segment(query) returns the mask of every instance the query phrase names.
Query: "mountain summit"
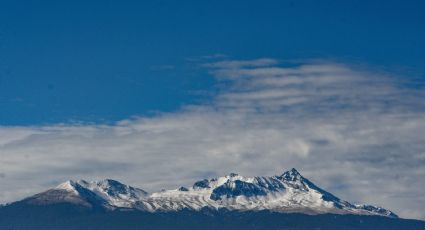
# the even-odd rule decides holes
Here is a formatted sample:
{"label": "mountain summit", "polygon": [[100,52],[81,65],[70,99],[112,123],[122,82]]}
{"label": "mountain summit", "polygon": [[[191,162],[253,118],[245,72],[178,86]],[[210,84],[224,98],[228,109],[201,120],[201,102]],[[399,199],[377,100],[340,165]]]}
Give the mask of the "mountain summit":
{"label": "mountain summit", "polygon": [[268,210],[273,212],[288,213],[322,214],[326,213],[341,214],[374,215],[393,217],[398,217],[394,213],[383,208],[371,205],[356,205],[340,199],[320,188],[301,175],[295,168],[280,175],[268,177],[245,177],[234,173],[221,177],[196,181],[191,188],[182,187],[172,190],[166,190],[149,194],[143,190],[110,179],[92,182],[82,180],[65,182],[54,188],[20,201],[29,204],[44,205],[62,203],[70,203],[93,208],[100,208],[109,210],[124,209],[131,209],[149,212],[172,212],[185,209],[197,211],[206,208],[218,210],[223,209],[239,211],[255,211]]}

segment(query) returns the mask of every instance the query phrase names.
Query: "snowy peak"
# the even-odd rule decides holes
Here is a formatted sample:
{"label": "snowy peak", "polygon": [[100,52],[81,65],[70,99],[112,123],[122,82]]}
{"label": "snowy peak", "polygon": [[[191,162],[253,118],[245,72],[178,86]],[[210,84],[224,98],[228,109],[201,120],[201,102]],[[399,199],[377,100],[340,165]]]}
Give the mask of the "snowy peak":
{"label": "snowy peak", "polygon": [[148,195],[148,193],[141,189],[136,188],[121,183],[115,180],[109,179],[97,181],[87,182],[89,181],[81,180],[76,181],[70,180],[65,182],[52,189],[29,198],[30,203],[37,203],[46,204],[66,202],[81,204],[90,207],[101,207],[111,209],[118,207],[125,208],[132,208],[133,204],[144,197]]}
{"label": "snowy peak", "polygon": [[42,204],[68,202],[93,207],[100,207],[108,209],[133,209],[151,212],[163,212],[178,211],[183,209],[198,210],[206,208],[245,211],[267,210],[287,213],[294,212],[312,214],[330,213],[343,214],[376,215],[397,217],[394,213],[383,208],[371,205],[358,205],[347,202],[320,188],[301,175],[295,168],[277,176],[263,177],[245,177],[235,173],[216,178],[199,180],[189,188],[183,187],[149,194],[143,190],[110,179],[89,182],[82,180],[65,182],[55,188],[26,199],[29,203]]}
{"label": "snowy peak", "polygon": [[107,179],[91,183],[85,182],[87,187],[88,188],[93,191],[99,191],[104,194],[108,197],[111,197],[121,199],[131,199],[136,200],[141,198],[147,195],[148,193],[141,189],[136,188],[126,185],[114,180],[110,179]]}
{"label": "snowy peak", "polygon": [[222,177],[209,179],[205,179],[195,182],[192,188],[196,190],[205,189],[213,189],[223,185],[230,182],[239,181],[246,182],[247,178],[243,177],[238,174],[234,173],[229,173],[231,174]]}
{"label": "snowy peak", "polygon": [[290,170],[285,172],[280,176],[286,181],[292,181],[292,182],[296,181],[300,181],[304,179],[300,173],[294,168],[293,168]]}
{"label": "snowy peak", "polygon": [[58,185],[55,189],[59,189],[68,191],[73,192],[77,192],[76,187],[76,182],[72,180],[69,180],[65,182]]}
{"label": "snowy peak", "polygon": [[81,180],[75,181],[71,180],[63,183],[56,187],[56,189],[61,189],[72,192],[78,194],[86,190],[93,192],[103,197],[123,198],[130,199],[138,199],[142,197],[147,195],[148,193],[141,189],[135,188],[121,183],[115,180],[109,179],[104,180],[96,181],[87,182],[89,181]]}

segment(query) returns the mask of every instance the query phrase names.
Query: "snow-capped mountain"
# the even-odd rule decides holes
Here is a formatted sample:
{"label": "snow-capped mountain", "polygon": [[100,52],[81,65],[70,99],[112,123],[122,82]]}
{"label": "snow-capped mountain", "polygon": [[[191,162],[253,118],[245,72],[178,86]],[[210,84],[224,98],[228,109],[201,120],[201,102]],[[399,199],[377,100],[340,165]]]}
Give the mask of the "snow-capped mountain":
{"label": "snow-capped mountain", "polygon": [[152,193],[148,193],[141,189],[135,188],[110,179],[94,182],[89,182],[82,180],[65,182],[54,188],[23,200],[32,204],[73,203],[91,207],[99,207],[109,209],[132,209],[150,212],[168,212],[186,209],[193,210],[200,210],[205,208],[244,211],[270,210],[275,212],[292,213],[320,214],[325,213],[371,215],[378,215],[392,217],[398,217],[394,213],[383,208],[370,205],[356,205],[340,199],[318,187],[304,177],[294,168],[280,175],[268,177],[244,177],[233,173],[222,177],[197,181],[189,188],[181,187],[177,189]]}

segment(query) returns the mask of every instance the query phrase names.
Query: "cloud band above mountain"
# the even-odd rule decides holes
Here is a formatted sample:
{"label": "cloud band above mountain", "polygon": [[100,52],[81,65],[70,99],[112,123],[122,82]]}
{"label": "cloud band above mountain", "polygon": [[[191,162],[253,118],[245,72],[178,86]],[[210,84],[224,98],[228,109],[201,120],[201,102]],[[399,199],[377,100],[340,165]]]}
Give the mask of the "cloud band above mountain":
{"label": "cloud band above mountain", "polygon": [[90,124],[63,124],[44,126],[16,127],[0,127],[0,202],[9,202],[45,189],[64,180],[84,178],[88,179],[115,178],[148,190],[175,187],[199,179],[224,174],[235,171],[248,175],[268,175],[279,174],[285,169],[296,167],[314,181],[344,199],[384,206],[397,212],[400,216],[425,219],[425,212],[422,206],[425,201],[424,165],[425,161],[425,94],[423,89],[409,87],[408,80],[364,68],[328,62],[311,62],[300,64],[282,64],[273,59],[265,58],[254,60],[224,60],[217,62],[200,64],[204,69],[216,77],[218,92],[211,101],[202,105],[188,105],[177,112],[120,121],[114,125]]}

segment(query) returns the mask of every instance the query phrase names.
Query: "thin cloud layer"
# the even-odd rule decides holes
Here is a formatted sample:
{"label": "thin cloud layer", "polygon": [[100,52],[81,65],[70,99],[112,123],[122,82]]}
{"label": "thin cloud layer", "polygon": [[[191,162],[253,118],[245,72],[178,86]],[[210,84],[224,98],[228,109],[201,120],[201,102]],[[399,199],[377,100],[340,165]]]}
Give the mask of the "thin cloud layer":
{"label": "thin cloud layer", "polygon": [[114,125],[72,125],[68,124],[38,127],[0,127],[0,202],[10,202],[50,187],[65,180],[84,178],[89,179],[114,178],[150,191],[190,184],[198,179],[226,174],[232,171],[251,176],[281,174],[284,170],[294,167],[320,186],[340,197],[351,201],[381,205],[405,217],[425,219],[425,212],[422,206],[425,202],[425,168],[425,99],[423,89],[409,88],[401,78],[346,65],[320,62],[286,66],[273,59],[264,58],[255,60],[223,60],[218,62],[201,64],[204,68],[216,77],[220,90],[209,105],[187,106],[178,112],[162,114],[149,118],[143,117],[121,121]]}

